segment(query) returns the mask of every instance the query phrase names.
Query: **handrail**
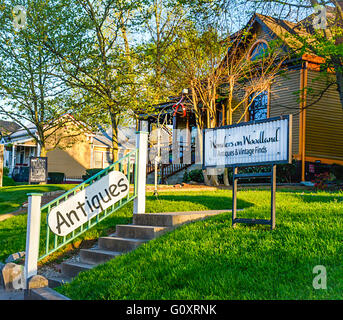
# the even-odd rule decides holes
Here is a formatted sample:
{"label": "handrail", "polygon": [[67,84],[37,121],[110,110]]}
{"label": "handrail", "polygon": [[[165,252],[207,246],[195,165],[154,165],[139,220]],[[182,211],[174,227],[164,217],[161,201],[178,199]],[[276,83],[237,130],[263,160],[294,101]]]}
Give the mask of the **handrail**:
{"label": "handrail", "polygon": [[[46,219],[42,221],[42,227],[40,237],[40,244],[45,244],[44,249],[44,253],[39,255],[38,262],[72,241],[110,215],[137,197],[137,169],[138,149],[133,150],[120,159],[108,167],[102,170],[82,183],[45,205],[41,207],[41,215],[43,219],[45,215],[44,211],[47,209]],[[119,170],[124,173],[124,166],[126,161],[128,170],[126,174],[129,182],[131,177],[131,164],[132,166],[131,158],[133,155],[135,159],[132,173],[134,180],[134,185],[133,192],[130,196],[130,188],[128,195],[117,203],[104,210],[98,215],[82,225],[78,228],[66,236],[59,236],[51,233],[48,223],[48,216],[54,204],[59,205],[61,200],[66,200],[69,195],[75,195],[77,191],[82,190],[89,184],[91,184],[96,181],[102,176],[113,170],[117,165]]]}
{"label": "handrail", "polygon": [[133,150],[135,151],[132,151],[108,167],[99,172],[93,176],[89,178],[85,181],[73,188],[68,191],[62,195],[48,203],[41,207],[41,211],[42,211],[50,206],[54,203],[64,198],[70,194],[73,193],[78,190],[85,185],[94,180],[98,177],[102,175],[104,173],[109,171],[118,164],[122,162],[133,154],[135,154],[136,156],[137,150]]}

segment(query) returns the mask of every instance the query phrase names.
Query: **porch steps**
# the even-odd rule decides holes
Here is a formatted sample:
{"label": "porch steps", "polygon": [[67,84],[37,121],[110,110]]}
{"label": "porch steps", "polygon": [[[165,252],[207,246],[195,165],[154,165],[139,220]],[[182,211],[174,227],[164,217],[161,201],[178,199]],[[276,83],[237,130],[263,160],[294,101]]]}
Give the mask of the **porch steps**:
{"label": "porch steps", "polygon": [[106,263],[110,260],[135,249],[141,245],[166,233],[181,225],[223,213],[229,212],[232,210],[212,210],[210,211],[182,212],[166,213],[138,214],[133,214],[133,224],[123,225],[117,225],[115,233],[109,236],[99,238],[97,245],[93,248],[89,249],[81,249],[78,257],[69,261],[63,262],[61,266],[62,275],[62,279],[48,279],[56,286],[68,282],[75,277],[81,272],[87,271],[100,264]]}

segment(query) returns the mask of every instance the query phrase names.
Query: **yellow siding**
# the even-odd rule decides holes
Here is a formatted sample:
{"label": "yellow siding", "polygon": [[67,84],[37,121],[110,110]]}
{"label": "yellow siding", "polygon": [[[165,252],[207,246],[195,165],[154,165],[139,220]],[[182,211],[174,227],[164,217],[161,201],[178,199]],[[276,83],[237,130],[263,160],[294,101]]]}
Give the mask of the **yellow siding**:
{"label": "yellow siding", "polygon": [[[85,133],[78,130],[78,129],[71,121],[48,139],[47,146],[47,150],[52,150],[47,152],[48,162],[48,172],[61,172],[65,173],[66,177],[80,177],[85,174],[85,170],[90,168],[91,164],[91,145]],[[56,141],[61,140],[56,149],[55,147]]]}
{"label": "yellow siding", "polygon": [[[78,156],[70,150],[66,150],[56,149],[52,151],[48,152],[47,157],[48,155],[48,172],[64,172],[67,178],[75,177],[81,177],[85,174],[85,170],[90,168],[89,163],[90,165],[90,150],[88,151],[81,147],[78,151]],[[73,149],[79,148],[77,143]]]}
{"label": "yellow siding", "polygon": [[319,72],[309,70],[308,75],[308,86],[309,90],[307,103],[308,107],[306,113],[306,156],[308,157],[332,159],[343,160],[343,112],[336,86],[332,86],[323,96],[318,103],[311,105],[311,102],[317,100],[319,92],[326,88],[325,78],[317,79]]}
{"label": "yellow siding", "polygon": [[293,155],[298,154],[299,152],[299,115],[300,107],[298,99],[298,94],[295,93],[300,90],[300,70],[294,70],[288,71],[286,75],[277,76],[274,83],[271,87],[270,94],[270,106],[269,115],[271,118],[283,115],[293,115],[292,145],[292,151]]}

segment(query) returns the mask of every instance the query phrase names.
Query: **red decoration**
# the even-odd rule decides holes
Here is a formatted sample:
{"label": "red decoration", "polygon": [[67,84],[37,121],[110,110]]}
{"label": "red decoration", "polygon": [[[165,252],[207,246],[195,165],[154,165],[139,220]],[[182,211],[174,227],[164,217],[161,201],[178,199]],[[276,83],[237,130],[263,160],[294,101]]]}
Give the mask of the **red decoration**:
{"label": "red decoration", "polygon": [[182,102],[184,98],[182,97],[180,101],[174,105],[173,106],[174,110],[175,109],[173,116],[175,116],[177,113],[180,106],[181,106],[183,113],[183,117],[186,117],[186,108],[182,103]]}

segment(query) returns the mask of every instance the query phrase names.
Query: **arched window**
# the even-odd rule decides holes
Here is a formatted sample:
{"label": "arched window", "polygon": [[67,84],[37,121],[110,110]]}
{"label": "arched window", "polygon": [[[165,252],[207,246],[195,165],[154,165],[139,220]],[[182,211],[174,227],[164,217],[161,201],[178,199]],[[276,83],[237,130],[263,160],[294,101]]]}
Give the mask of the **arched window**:
{"label": "arched window", "polygon": [[263,41],[264,40],[260,40],[256,42],[252,47],[249,54],[249,57],[251,61],[254,61],[258,59],[263,57],[267,52],[269,47],[268,46],[267,42]]}
{"label": "arched window", "polygon": [[254,93],[249,96],[249,105],[250,103],[249,112],[249,121],[267,119],[268,117],[268,105],[269,95],[267,90],[259,93]]}

